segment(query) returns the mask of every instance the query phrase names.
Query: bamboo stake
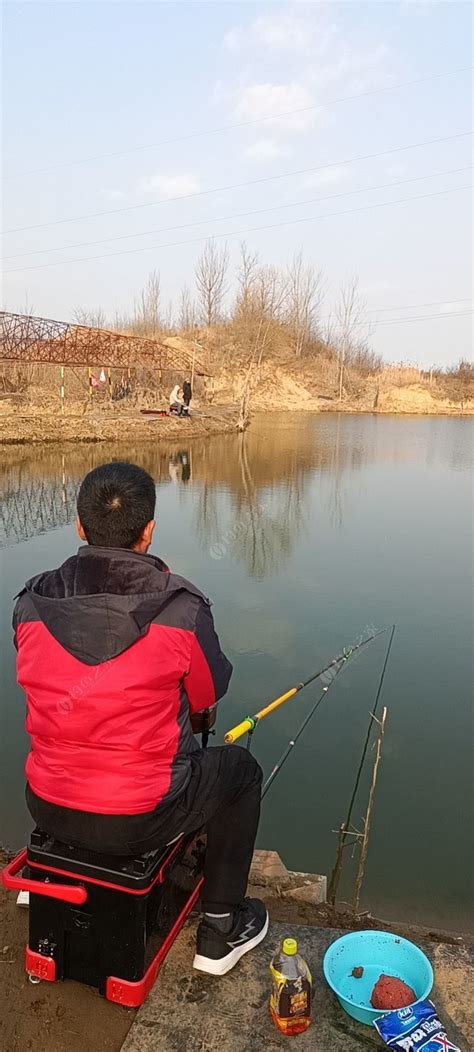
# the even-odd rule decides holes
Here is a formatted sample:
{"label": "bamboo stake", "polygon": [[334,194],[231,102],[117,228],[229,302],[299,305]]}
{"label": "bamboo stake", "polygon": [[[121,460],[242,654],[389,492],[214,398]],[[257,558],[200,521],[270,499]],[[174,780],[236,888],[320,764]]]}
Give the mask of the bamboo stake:
{"label": "bamboo stake", "polygon": [[364,822],[364,830],[359,861],[354,890],[353,905],[353,913],[357,914],[359,907],[361,891],[363,881],[368,850],[368,844],[372,814],[375,797],[376,786],[379,768],[387,714],[387,710],[385,706],[382,713],[381,721],[374,717],[380,728],[376,746],[376,753],[366,815]]}
{"label": "bamboo stake", "polygon": [[64,380],[65,372],[64,365],[61,365],[60,373],[61,373],[60,395],[61,409],[61,414],[64,415],[64,407],[65,393]]}
{"label": "bamboo stake", "polygon": [[335,905],[336,895],[342,870],[344,849],[346,842],[346,833],[345,824],[342,823],[338,832],[338,843],[335,863],[331,875],[327,892],[327,900],[330,905]]}
{"label": "bamboo stake", "polygon": [[370,714],[369,724],[360,762],[348,810],[347,818],[341,830],[335,865],[330,879],[327,898],[329,903],[334,905],[336,900],[339,880],[341,875],[343,856],[343,850],[346,844],[346,839],[350,834],[351,818],[363,770],[372,730],[374,718],[378,722],[376,715],[393,642],[396,625],[392,625],[390,637],[378,686],[373,710]]}

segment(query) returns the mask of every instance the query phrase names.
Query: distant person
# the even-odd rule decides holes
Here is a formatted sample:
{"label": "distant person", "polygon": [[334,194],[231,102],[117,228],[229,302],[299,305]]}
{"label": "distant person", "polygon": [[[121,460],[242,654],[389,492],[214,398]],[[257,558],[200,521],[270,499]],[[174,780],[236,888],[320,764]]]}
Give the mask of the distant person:
{"label": "distant person", "polygon": [[192,391],[191,384],[189,380],[185,380],[183,384],[183,399],[185,406],[189,409],[190,402],[192,398]]}
{"label": "distant person", "polygon": [[86,475],[78,492],[76,528],[84,544],[57,569],[35,575],[20,593],[14,614],[18,682],[25,690],[30,751],[26,763],[28,809],[41,830],[62,842],[94,852],[126,856],[153,851],[182,835],[205,829],[207,835],[202,902],[203,917],[197,930],[196,969],[218,976],[226,973],[267,935],[268,915],[262,901],[244,898],[259,820],[262,772],[252,753],[236,745],[201,748],[193,735],[215,723],[216,702],[226,694],[232,671],[215,631],[210,602],[193,584],[170,571],[162,560],[149,552],[155,525],[155,482],[145,470],[127,462],[101,464]]}
{"label": "distant person", "polygon": [[170,394],[169,398],[170,412],[179,416],[187,414],[187,410],[183,402],[181,395],[181,390],[178,384],[176,384]]}
{"label": "distant person", "polygon": [[182,482],[187,483],[191,476],[191,468],[189,455],[185,452],[179,454],[181,460],[182,468]]}

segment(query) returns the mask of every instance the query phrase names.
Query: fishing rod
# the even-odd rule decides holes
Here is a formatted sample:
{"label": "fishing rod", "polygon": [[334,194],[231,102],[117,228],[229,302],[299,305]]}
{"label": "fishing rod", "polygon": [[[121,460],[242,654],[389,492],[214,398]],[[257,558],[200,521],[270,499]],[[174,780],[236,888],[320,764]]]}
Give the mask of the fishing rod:
{"label": "fishing rod", "polygon": [[[342,667],[349,658],[357,651],[388,630],[384,628],[374,633],[364,640],[347,648],[343,648],[342,652],[323,668],[313,674],[306,680],[291,688],[252,716],[248,716],[240,723],[224,735],[224,743],[232,744],[245,734],[249,735],[248,744],[249,748],[252,736],[259,722],[287,701],[324,674],[338,666]],[[340,669],[339,667],[334,674],[334,679]],[[327,692],[328,688],[324,688],[323,695]]]}
{"label": "fishing rod", "polygon": [[[336,670],[330,684],[324,688],[321,694],[303,721],[294,737],[288,743],[284,751],[272,769],[262,788],[261,800],[263,799],[274,780],[288,758],[299,738],[314,715],[330,689],[333,685],[338,675],[342,670],[345,662],[342,659],[339,666]],[[393,625],[391,628],[391,634],[385,658],[381,680],[377,694],[377,702],[378,702],[389,657],[395,629]],[[369,643],[377,636],[385,633],[390,630],[388,627],[376,633],[371,637],[363,641],[357,648]]]}

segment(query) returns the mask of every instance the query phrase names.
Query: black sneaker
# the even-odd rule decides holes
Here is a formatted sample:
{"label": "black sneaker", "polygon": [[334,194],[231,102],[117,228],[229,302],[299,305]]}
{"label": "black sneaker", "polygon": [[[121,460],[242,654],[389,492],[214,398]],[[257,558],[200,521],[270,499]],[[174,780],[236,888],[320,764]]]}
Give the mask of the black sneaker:
{"label": "black sneaker", "polygon": [[192,964],[195,969],[216,976],[222,976],[232,969],[243,955],[257,946],[265,937],[268,931],[269,919],[266,908],[260,900],[247,898],[235,909],[233,926],[230,931],[224,934],[211,925],[209,921],[204,918],[199,925],[197,933],[197,951]]}

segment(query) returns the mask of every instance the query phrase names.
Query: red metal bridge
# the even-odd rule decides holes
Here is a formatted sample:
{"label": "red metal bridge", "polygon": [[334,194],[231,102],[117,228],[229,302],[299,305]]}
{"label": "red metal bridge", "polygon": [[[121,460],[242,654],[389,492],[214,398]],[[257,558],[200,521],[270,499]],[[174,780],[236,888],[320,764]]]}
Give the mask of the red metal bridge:
{"label": "red metal bridge", "polygon": [[165,342],[137,335],[130,335],[103,329],[27,315],[0,312],[0,360],[22,363],[38,363],[74,366],[136,367],[141,365],[154,366],[163,370],[181,368],[202,375],[210,375],[208,369],[189,351],[182,346],[182,341],[170,339]]}

